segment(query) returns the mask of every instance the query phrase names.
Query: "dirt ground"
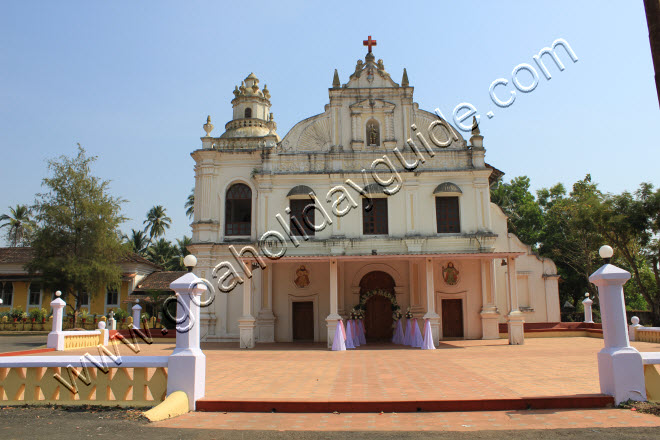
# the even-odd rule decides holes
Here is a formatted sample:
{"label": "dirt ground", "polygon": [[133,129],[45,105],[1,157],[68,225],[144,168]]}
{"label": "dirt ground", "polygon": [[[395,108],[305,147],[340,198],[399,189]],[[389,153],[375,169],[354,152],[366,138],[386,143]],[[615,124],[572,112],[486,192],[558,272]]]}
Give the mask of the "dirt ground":
{"label": "dirt ground", "polygon": [[613,438],[646,439],[657,437],[657,428],[564,429],[553,430],[453,432],[324,432],[256,431],[160,428],[154,427],[142,416],[140,410],[128,409],[81,407],[74,408],[54,407],[2,407],[0,411],[0,439],[34,439],[65,440],[89,438],[157,439],[161,440],[178,439],[314,439],[430,439],[494,439],[499,438],[534,439],[562,439],[571,438],[588,440],[592,439]]}

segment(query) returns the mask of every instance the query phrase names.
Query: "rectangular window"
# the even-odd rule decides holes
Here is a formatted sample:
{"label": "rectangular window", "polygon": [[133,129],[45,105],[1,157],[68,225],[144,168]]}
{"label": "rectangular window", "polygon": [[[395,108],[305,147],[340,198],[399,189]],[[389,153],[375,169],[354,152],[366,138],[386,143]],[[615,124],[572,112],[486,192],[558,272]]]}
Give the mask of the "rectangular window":
{"label": "rectangular window", "polygon": [[107,290],[106,299],[106,305],[118,305],[119,303],[119,295],[117,290],[115,289],[109,289]]}
{"label": "rectangular window", "polygon": [[388,234],[388,215],[387,198],[372,198],[371,201],[372,206],[370,210],[367,209],[370,204],[369,198],[362,198],[363,220],[363,234],[368,235],[373,235]]}
{"label": "rectangular window", "polygon": [[[290,199],[290,224],[291,234],[295,236],[303,236],[303,231],[309,236],[315,236],[315,230],[309,225],[315,225],[315,208],[310,207],[303,216],[303,212],[308,205],[314,205],[314,201],[310,199]],[[296,224],[296,223],[302,228],[302,232]],[[294,222],[294,216],[297,221],[298,222]]]}
{"label": "rectangular window", "polygon": [[460,233],[459,198],[457,197],[436,197],[436,210],[437,232],[440,233]]}
{"label": "rectangular window", "polygon": [[41,306],[42,290],[40,283],[31,283],[30,286],[29,292],[28,307],[37,307]]}
{"label": "rectangular window", "polygon": [[13,307],[13,282],[9,281],[10,282],[0,283],[1,292],[0,290],[0,297],[3,300],[2,307]]}
{"label": "rectangular window", "polygon": [[89,305],[89,293],[85,292],[82,292],[78,294],[78,298],[79,306],[82,307],[88,307]]}

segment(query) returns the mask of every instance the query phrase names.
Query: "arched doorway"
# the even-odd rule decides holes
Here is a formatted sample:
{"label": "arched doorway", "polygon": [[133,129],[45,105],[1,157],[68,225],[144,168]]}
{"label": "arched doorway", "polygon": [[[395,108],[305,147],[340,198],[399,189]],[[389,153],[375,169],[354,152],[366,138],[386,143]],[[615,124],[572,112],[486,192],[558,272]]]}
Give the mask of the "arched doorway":
{"label": "arched doorway", "polygon": [[[391,340],[393,333],[392,301],[387,297],[380,295],[374,295],[367,299],[365,303],[365,317],[364,322],[366,333],[366,338],[371,341],[387,341]],[[367,292],[375,290],[385,290],[393,294],[395,283],[393,278],[385,272],[379,271],[373,271],[366,274],[360,281],[360,293],[361,297]]]}

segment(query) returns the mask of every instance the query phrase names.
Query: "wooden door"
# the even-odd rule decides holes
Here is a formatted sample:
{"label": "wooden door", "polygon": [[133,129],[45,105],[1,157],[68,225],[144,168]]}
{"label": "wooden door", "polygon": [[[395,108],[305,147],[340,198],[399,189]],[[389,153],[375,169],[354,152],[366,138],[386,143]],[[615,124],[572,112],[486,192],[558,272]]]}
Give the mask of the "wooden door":
{"label": "wooden door", "polygon": [[463,322],[463,316],[462,299],[443,299],[441,304],[442,310],[442,320],[443,338],[460,338],[464,337]]}
{"label": "wooden door", "polygon": [[393,321],[392,314],[392,304],[390,300],[380,295],[374,295],[365,302],[366,307],[365,322],[366,338],[372,341],[389,341],[392,337],[392,325]]}
{"label": "wooden door", "polygon": [[302,341],[314,341],[314,322],[313,301],[306,301],[304,302],[292,302],[292,316],[293,336],[293,340]]}

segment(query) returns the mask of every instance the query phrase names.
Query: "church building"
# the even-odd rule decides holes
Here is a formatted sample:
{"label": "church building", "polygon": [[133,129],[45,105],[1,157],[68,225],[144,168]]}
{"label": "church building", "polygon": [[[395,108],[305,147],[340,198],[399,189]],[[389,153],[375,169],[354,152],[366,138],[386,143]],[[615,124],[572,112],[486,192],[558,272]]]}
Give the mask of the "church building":
{"label": "church building", "polygon": [[490,186],[504,174],[486,162],[482,136],[476,122],[467,141],[460,132],[436,114],[418,108],[405,68],[398,84],[371,51],[376,42],[369,37],[366,58],[358,60],[346,83],[342,83],[336,69],[324,111],[299,122],[282,138],[277,134],[268,88],[252,72],[234,89],[233,117],[216,138],[209,116],[200,148],[191,153],[195,161],[195,196],[192,251],[198,259],[195,274],[212,282],[216,291],[212,302],[202,309],[202,338],[206,341],[240,341],[240,346],[250,348],[261,342],[326,341],[331,346],[338,320],[349,318],[352,313],[363,314],[367,340],[391,340],[396,317],[409,311],[417,319],[429,319],[435,344],[444,339],[499,339],[499,323],[508,323],[510,344],[522,343],[524,322],[560,322],[558,277],[554,263],[533,253],[530,248],[507,230],[507,218],[499,207],[490,202]]}

